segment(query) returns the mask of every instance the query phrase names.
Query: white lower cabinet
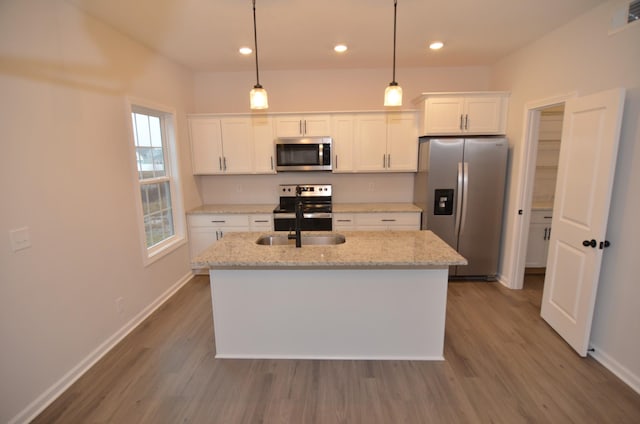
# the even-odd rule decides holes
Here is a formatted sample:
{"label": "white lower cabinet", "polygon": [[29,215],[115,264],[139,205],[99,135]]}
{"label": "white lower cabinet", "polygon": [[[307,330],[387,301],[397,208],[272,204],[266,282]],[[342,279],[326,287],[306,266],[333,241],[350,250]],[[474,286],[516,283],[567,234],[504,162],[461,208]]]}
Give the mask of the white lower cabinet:
{"label": "white lower cabinet", "polygon": [[532,211],[530,224],[525,266],[535,268],[546,267],[551,232],[552,210],[536,210]]}
{"label": "white lower cabinet", "polygon": [[263,231],[268,232],[273,231],[273,214],[250,214],[249,217],[249,226],[250,231]]}
{"label": "white lower cabinet", "polygon": [[355,214],[349,213],[333,213],[333,221],[332,225],[334,231],[351,231],[356,230],[355,221]]}
{"label": "white lower cabinet", "polygon": [[373,231],[396,230],[420,230],[420,212],[376,212],[374,213],[334,213],[333,218],[333,223],[334,231]]}
{"label": "white lower cabinet", "polygon": [[[250,224],[249,215],[245,214],[194,214],[188,216],[189,246],[191,261],[203,251],[223,238],[224,234],[230,232],[245,232],[250,230]],[[205,273],[209,271],[205,270],[200,273]]]}

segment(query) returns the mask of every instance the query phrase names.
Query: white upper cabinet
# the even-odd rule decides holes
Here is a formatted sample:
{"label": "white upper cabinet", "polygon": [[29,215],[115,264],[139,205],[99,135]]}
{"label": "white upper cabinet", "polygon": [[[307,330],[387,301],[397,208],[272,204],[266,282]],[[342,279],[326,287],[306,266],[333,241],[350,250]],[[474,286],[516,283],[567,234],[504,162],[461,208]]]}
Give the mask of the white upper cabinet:
{"label": "white upper cabinet", "polygon": [[332,139],[333,161],[333,172],[338,173],[355,172],[354,155],[355,129],[356,117],[354,114],[337,114],[332,119]]}
{"label": "white upper cabinet", "polygon": [[384,113],[362,113],[357,115],[354,147],[355,165],[355,170],[361,172],[415,172],[417,168],[417,159],[418,139],[415,112],[386,112]]}
{"label": "white upper cabinet", "polygon": [[252,172],[253,164],[251,152],[253,151],[252,146],[252,141],[253,137],[252,130],[252,124],[249,118],[239,117],[241,118],[225,118],[221,120],[223,161],[222,162],[222,172],[230,174],[246,174]]}
{"label": "white upper cabinet", "polygon": [[504,92],[469,92],[465,93],[424,93],[418,100],[421,109],[420,124],[420,135],[456,135],[460,134],[471,135],[501,135],[506,133],[506,122],[509,94]]}
{"label": "white upper cabinet", "polygon": [[364,113],[357,116],[356,125],[355,154],[356,160],[356,170],[361,171],[386,171],[387,153],[387,120],[385,114],[375,113]]}
{"label": "white upper cabinet", "polygon": [[275,174],[275,150],[274,137],[273,122],[272,117],[266,116],[251,116],[253,135],[253,157],[254,173],[259,174]]}
{"label": "white upper cabinet", "polygon": [[301,115],[285,115],[277,117],[275,121],[276,131],[276,137],[282,137],[317,136],[329,136],[331,133],[331,117],[327,114],[305,114]]}
{"label": "white upper cabinet", "polygon": [[414,112],[395,112],[387,114],[387,151],[388,155],[387,166],[387,171],[394,171],[398,172],[402,171],[413,172],[417,171],[418,139],[416,116]]}
{"label": "white upper cabinet", "polygon": [[193,167],[193,173],[197,175],[218,174],[236,174],[275,173],[273,162],[274,147],[272,119],[268,116],[255,116],[219,117],[211,116],[209,117],[190,117],[189,122]]}
{"label": "white upper cabinet", "polygon": [[222,172],[222,143],[221,120],[212,118],[202,119],[189,119],[193,172],[195,174],[214,174]]}

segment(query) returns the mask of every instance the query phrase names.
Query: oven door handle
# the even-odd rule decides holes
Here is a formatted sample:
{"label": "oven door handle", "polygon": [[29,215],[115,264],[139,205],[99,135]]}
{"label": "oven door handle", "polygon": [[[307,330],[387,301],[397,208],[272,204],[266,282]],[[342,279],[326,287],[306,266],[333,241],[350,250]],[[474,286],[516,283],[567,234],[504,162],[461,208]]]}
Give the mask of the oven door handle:
{"label": "oven door handle", "polygon": [[[332,218],[332,213],[328,212],[324,213],[317,212],[319,213],[304,213],[303,216],[305,218]],[[274,219],[295,219],[295,213],[277,213],[274,215]]]}

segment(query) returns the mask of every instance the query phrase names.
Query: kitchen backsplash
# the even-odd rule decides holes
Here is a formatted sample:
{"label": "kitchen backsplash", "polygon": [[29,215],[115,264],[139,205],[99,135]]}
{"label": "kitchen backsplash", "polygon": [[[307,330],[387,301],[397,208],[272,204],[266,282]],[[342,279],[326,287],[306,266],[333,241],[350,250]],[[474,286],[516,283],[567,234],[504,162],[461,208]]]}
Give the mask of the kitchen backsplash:
{"label": "kitchen backsplash", "polygon": [[305,184],[328,183],[333,185],[333,202],[338,203],[386,202],[413,202],[413,173],[345,174],[338,174],[319,172],[290,172],[273,175],[242,175],[204,176],[198,177],[199,188],[202,195],[203,203],[207,204],[226,203],[237,203],[241,204],[254,203],[277,203],[279,196],[277,189],[278,184]]}

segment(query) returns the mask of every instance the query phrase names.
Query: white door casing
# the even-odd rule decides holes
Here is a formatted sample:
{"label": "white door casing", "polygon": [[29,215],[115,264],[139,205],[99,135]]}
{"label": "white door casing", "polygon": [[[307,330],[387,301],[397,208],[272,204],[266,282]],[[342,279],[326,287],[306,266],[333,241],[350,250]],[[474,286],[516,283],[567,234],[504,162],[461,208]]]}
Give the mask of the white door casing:
{"label": "white door casing", "polygon": [[[611,194],[617,157],[617,151],[625,93],[623,89],[615,89],[579,98],[570,99],[566,102],[552,224],[553,231],[551,236],[542,303],[541,315],[567,342],[580,356],[586,356],[601,266]],[[582,244],[595,239],[595,247]]]}

